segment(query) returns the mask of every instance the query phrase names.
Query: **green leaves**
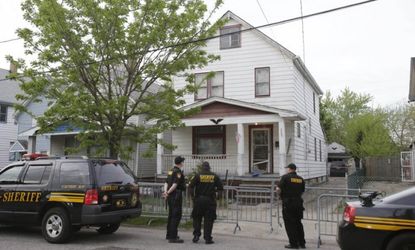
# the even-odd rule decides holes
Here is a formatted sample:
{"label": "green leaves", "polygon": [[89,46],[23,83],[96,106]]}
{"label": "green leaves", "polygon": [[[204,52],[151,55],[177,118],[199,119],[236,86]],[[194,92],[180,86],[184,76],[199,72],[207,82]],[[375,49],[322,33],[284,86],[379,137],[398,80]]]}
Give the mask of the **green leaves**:
{"label": "green leaves", "polygon": [[[24,40],[27,54],[35,55],[36,59],[29,65],[21,61],[21,67],[24,75],[22,88],[26,93],[18,98],[24,101],[33,100],[41,96],[53,102],[48,111],[38,119],[42,132],[50,131],[64,123],[68,123],[83,130],[78,136],[82,148],[94,148],[95,152],[103,153],[108,148],[112,157],[131,151],[131,145],[124,145],[121,139],[127,137],[141,143],[158,143],[155,134],[181,125],[181,118],[188,114],[178,108],[184,105],[183,95],[195,89],[186,86],[183,90],[173,90],[172,85],[172,77],[190,69],[204,66],[208,63],[217,60],[217,56],[208,54],[203,50],[207,37],[214,35],[223,22],[211,23],[208,17],[219,7],[219,3],[209,12],[203,0],[150,0],[146,1],[132,0],[108,0],[104,1],[92,0],[25,0],[22,5],[25,20],[32,24],[32,28],[19,29],[17,33]],[[154,119],[159,121],[153,127],[146,127],[134,118],[138,116],[144,119]]]}
{"label": "green leaves", "polygon": [[398,153],[397,148],[394,144],[390,135],[390,130],[386,127],[388,116],[382,109],[372,109],[369,105],[373,97],[367,94],[359,94],[347,88],[336,98],[333,98],[328,91],[321,101],[321,106],[320,119],[326,134],[328,142],[337,142],[344,145],[349,152],[356,158],[360,159],[367,156],[371,156],[392,155]]}

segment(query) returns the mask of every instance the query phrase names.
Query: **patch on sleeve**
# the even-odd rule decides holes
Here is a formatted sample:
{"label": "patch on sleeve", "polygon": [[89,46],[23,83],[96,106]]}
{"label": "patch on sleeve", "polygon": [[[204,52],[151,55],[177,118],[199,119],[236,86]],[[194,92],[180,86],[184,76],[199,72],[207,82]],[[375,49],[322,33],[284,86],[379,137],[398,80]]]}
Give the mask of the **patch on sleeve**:
{"label": "patch on sleeve", "polygon": [[172,175],[173,171],[169,171],[168,174],[170,177]]}
{"label": "patch on sleeve", "polygon": [[301,183],[304,181],[302,179],[298,178],[292,178],[290,179],[291,183]]}

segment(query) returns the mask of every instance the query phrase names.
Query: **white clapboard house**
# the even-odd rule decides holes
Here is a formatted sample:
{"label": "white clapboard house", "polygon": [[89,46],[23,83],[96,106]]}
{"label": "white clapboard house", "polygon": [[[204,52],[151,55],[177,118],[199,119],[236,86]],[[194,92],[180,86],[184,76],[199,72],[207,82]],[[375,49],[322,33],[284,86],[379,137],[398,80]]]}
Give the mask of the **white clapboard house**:
{"label": "white clapboard house", "polygon": [[[202,85],[197,94],[185,96],[186,104],[182,109],[200,108],[201,112],[183,119],[184,126],[171,131],[171,142],[178,147],[169,154],[159,145],[157,151],[157,174],[163,176],[173,165],[174,158],[179,155],[185,157],[185,172],[189,173],[203,160],[209,160],[214,171],[223,175],[246,177],[258,175],[274,177],[285,173],[285,166],[291,162],[297,164],[299,173],[306,179],[324,178],[326,174],[326,145],[324,135],[319,120],[319,99],[323,92],[300,58],[257,29],[241,32],[253,26],[228,10],[222,18],[228,19],[227,23],[217,34],[233,33],[207,42],[206,52],[221,56],[220,60],[190,72],[196,74],[196,81]],[[176,77],[173,84],[177,90],[186,86],[184,77]],[[215,72],[214,77],[206,79],[207,72]],[[166,138],[161,133],[158,138]]]}

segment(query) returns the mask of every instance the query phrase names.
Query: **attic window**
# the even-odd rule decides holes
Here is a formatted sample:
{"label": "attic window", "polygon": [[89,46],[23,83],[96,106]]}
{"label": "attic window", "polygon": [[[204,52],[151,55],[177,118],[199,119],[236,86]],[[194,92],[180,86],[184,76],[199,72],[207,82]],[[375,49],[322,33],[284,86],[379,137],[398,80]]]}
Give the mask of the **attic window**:
{"label": "attic window", "polygon": [[[241,47],[241,34],[240,29],[241,31],[241,25],[231,25],[233,26],[229,26],[223,27],[220,31],[220,36],[221,34],[220,41],[220,49],[225,49],[236,48]],[[230,35],[225,35],[228,34]]]}

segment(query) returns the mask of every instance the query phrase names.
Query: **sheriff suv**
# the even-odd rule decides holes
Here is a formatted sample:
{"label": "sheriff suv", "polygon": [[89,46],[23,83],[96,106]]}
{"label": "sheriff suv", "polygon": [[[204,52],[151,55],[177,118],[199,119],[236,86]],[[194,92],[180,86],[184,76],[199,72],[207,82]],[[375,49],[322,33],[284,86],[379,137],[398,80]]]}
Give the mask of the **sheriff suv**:
{"label": "sheriff suv", "polygon": [[374,200],[378,194],[377,192],[363,194],[359,196],[361,202],[349,202],[345,208],[343,218],[338,227],[338,231],[337,240],[342,250],[398,250],[415,250],[415,187],[414,187],[379,200]]}
{"label": "sheriff suv", "polygon": [[84,226],[97,227],[97,232],[101,234],[111,234],[118,229],[123,219],[140,216],[141,212],[141,204],[139,200],[139,191],[137,179],[127,165],[121,161],[102,159],[88,159],[84,157],[55,157],[23,162],[17,162],[9,165],[0,171],[0,224],[40,225],[45,239],[52,243],[62,243],[68,240],[73,233],[78,231]]}

